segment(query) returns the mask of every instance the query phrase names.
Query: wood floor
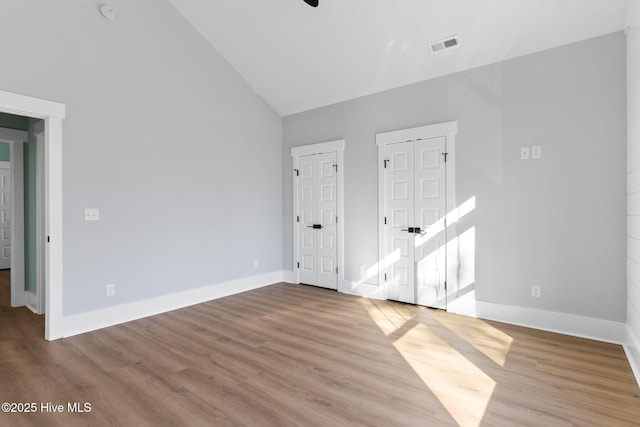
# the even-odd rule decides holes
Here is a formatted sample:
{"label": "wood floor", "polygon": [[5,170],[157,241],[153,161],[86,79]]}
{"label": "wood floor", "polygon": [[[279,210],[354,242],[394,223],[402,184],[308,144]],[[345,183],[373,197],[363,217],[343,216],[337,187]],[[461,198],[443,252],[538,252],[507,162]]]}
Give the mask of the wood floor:
{"label": "wood floor", "polygon": [[[387,301],[374,301],[302,285],[279,284],[157,316],[53,342],[43,341],[44,317],[33,315],[26,308],[9,309],[7,272],[0,273],[0,402],[37,403],[37,414],[0,413],[0,425],[25,426],[123,425],[128,426],[361,426],[613,426],[640,425],[640,393],[620,346],[474,319]],[[68,413],[68,402],[92,405],[90,412]],[[41,412],[41,404],[65,405],[62,413]]]}

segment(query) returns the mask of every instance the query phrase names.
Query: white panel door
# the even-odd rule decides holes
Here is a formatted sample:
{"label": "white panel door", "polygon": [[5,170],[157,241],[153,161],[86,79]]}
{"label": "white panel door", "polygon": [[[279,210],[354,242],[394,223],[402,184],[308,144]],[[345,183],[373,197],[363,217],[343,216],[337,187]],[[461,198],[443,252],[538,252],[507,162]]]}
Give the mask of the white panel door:
{"label": "white panel door", "polygon": [[317,154],[318,155],[300,156],[298,164],[299,173],[298,184],[299,221],[298,228],[299,268],[299,282],[333,289],[337,289],[337,195],[336,152]]}
{"label": "white panel door", "polygon": [[11,266],[11,215],[12,211],[11,206],[11,194],[10,169],[5,167],[0,167],[0,269],[9,269]]}
{"label": "white panel door", "polygon": [[420,228],[420,232],[416,234],[415,243],[416,285],[416,304],[437,308],[446,309],[445,286],[446,236],[444,224],[445,219],[446,183],[445,165],[443,153],[445,152],[445,137],[417,141],[414,143],[415,155],[415,199],[416,226]]}
{"label": "white panel door", "polygon": [[440,308],[446,308],[445,288],[446,242],[444,222],[446,197],[446,176],[444,159],[445,145],[445,138],[433,138],[425,140],[388,144],[385,148],[386,165],[384,182],[385,188],[385,255],[388,265],[386,270],[387,298],[405,302]]}
{"label": "white panel door", "polygon": [[409,227],[413,227],[415,221],[414,206],[414,178],[413,174],[414,152],[413,142],[391,144],[386,147],[386,159],[388,159],[385,175],[386,216],[387,220],[386,234],[386,252],[388,259],[393,260],[387,271],[387,298],[411,303],[415,302],[414,275],[414,234],[408,232]]}
{"label": "white panel door", "polygon": [[314,156],[304,156],[299,158],[298,169],[298,196],[299,212],[298,237],[299,259],[299,279],[301,283],[315,284],[317,280],[317,255],[318,249],[317,236],[312,226],[316,223],[317,173],[317,168],[314,161]]}

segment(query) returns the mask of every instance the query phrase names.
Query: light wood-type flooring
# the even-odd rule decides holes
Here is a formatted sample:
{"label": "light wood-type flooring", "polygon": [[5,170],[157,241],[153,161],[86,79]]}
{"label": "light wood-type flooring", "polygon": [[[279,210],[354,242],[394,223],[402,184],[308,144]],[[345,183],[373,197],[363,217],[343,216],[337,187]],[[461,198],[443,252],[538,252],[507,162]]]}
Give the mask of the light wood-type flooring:
{"label": "light wood-type flooring", "polygon": [[[303,285],[278,284],[145,319],[57,341],[44,342],[44,319],[23,308],[9,309],[8,274],[5,270],[0,277],[0,402],[37,403],[38,413],[0,413],[1,426],[72,426],[76,425],[169,426],[515,426],[640,426],[640,392],[620,346],[460,316],[395,302],[370,300]],[[91,412],[68,413],[68,403],[91,404]],[[41,404],[64,405],[63,413],[41,412]]]}

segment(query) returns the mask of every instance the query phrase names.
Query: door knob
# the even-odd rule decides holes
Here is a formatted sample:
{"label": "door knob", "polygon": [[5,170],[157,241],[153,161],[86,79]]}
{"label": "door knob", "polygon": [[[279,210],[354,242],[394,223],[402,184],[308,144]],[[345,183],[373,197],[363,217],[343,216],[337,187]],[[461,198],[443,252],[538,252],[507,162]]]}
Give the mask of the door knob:
{"label": "door knob", "polygon": [[414,233],[424,235],[426,232],[426,230],[422,232],[420,227],[409,227],[406,229],[401,229],[401,231],[406,231],[409,233]]}

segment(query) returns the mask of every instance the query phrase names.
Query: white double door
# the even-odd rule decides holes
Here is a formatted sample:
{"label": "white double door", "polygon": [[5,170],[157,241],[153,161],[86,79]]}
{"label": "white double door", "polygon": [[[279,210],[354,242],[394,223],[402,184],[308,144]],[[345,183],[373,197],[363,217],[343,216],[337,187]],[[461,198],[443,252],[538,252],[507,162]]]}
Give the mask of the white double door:
{"label": "white double door", "polygon": [[298,160],[298,221],[297,234],[299,253],[299,282],[332,289],[337,289],[338,266],[337,265],[337,169],[336,152],[302,156]]}
{"label": "white double door", "polygon": [[430,139],[390,144],[385,146],[384,208],[385,214],[385,258],[388,262],[385,272],[387,298],[400,301],[432,307],[446,309],[446,229],[445,225],[446,205],[446,145],[444,136]]}

